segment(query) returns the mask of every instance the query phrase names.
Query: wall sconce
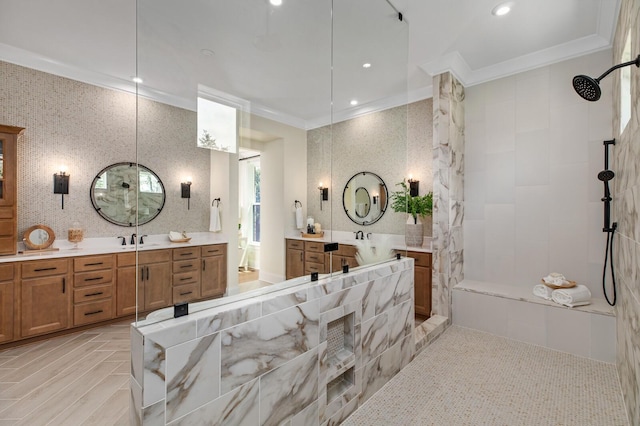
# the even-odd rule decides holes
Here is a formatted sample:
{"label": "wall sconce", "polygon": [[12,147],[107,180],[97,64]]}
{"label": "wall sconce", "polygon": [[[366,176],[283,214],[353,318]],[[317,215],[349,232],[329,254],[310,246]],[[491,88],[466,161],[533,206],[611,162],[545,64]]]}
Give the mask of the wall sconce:
{"label": "wall sconce", "polygon": [[419,181],[417,180],[413,180],[411,175],[410,175],[408,180],[410,189],[410,194],[412,197],[420,195],[419,194]]}
{"label": "wall sconce", "polygon": [[320,208],[322,211],[322,202],[328,200],[328,188],[324,187],[322,182],[319,182],[319,184],[318,188],[320,191]]}
{"label": "wall sconce", "polygon": [[185,199],[185,197],[188,201],[188,209],[190,209],[190,197],[191,199],[190,191],[192,183],[190,177],[188,177],[187,179],[186,177],[186,182],[182,182],[181,185],[181,198]]}
{"label": "wall sconce", "polygon": [[54,176],[54,186],[53,190],[54,194],[61,194],[62,200],[62,209],[64,209],[64,195],[69,193],[69,179],[70,175],[66,174],[66,173],[63,169],[58,173],[54,173],[53,178]]}

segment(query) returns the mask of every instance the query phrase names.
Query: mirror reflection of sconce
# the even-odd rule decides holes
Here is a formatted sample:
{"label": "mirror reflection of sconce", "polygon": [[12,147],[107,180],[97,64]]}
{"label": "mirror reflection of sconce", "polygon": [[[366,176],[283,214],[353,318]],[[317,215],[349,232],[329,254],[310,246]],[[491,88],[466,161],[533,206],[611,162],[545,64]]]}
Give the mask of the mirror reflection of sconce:
{"label": "mirror reflection of sconce", "polygon": [[410,189],[410,194],[412,197],[420,195],[419,194],[419,182],[418,180],[414,180],[411,175],[410,175],[408,180]]}
{"label": "mirror reflection of sconce", "polygon": [[192,184],[190,176],[189,178],[186,178],[186,182],[182,182],[181,185],[181,198],[185,199],[185,197],[188,201],[188,209],[190,209],[190,199],[191,197],[190,192],[191,186]]}
{"label": "mirror reflection of sconce", "polygon": [[324,201],[328,201],[328,188],[323,186],[323,184],[324,183],[320,182],[319,183],[318,189],[320,190],[320,210],[322,210],[322,202]]}
{"label": "mirror reflection of sconce", "polygon": [[53,190],[54,194],[61,194],[62,200],[62,209],[64,209],[64,195],[69,193],[69,179],[70,175],[66,174],[66,173],[63,169],[58,173],[54,173],[54,188]]}
{"label": "mirror reflection of sconce", "polygon": [[377,205],[379,201],[379,195],[374,193],[372,197],[372,203],[373,205]]}

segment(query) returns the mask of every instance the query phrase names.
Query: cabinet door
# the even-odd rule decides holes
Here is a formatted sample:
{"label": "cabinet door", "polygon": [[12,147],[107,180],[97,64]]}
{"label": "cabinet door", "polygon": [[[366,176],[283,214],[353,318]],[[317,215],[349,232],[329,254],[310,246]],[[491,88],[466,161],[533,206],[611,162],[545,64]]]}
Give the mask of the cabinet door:
{"label": "cabinet door", "polygon": [[70,299],[71,287],[66,276],[55,276],[24,280],[21,284],[21,337],[27,337],[62,330],[67,328],[69,324]]}
{"label": "cabinet door", "polygon": [[304,275],[304,251],[300,250],[292,249],[287,249],[286,256],[286,279],[296,278]]}
{"label": "cabinet door", "polygon": [[419,266],[415,266],[414,277],[415,307],[415,314],[430,317],[431,311],[431,268]]}
{"label": "cabinet door", "polygon": [[0,343],[13,340],[14,312],[13,308],[14,298],[14,282],[1,282],[0,287]]}
{"label": "cabinet door", "polygon": [[153,264],[143,265],[141,270],[144,275],[141,280],[144,286],[144,311],[160,309],[172,305],[172,285],[171,262],[164,262]]}
{"label": "cabinet door", "polygon": [[220,296],[225,293],[227,284],[226,256],[214,256],[210,257],[202,258],[201,283],[201,298],[208,298]]}
{"label": "cabinet door", "polygon": [[[136,266],[126,266],[117,268],[116,287],[116,316],[123,316],[133,314],[136,312]],[[144,289],[143,282],[140,280],[138,291],[138,302],[141,308],[140,312],[144,306]]]}

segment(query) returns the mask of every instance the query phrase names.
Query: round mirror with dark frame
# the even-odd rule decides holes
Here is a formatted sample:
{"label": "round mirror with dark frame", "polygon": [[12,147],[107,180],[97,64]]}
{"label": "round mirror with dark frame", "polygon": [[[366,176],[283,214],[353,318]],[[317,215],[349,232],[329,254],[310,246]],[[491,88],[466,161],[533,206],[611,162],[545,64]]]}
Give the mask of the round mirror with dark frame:
{"label": "round mirror with dark frame", "polygon": [[90,193],[91,201],[98,214],[108,221],[117,225],[130,227],[147,223],[155,218],[163,209],[166,197],[164,186],[159,177],[152,171],[146,167],[135,163],[124,162],[110,165],[99,172],[91,184]]}
{"label": "round mirror with dark frame", "polygon": [[382,179],[374,173],[370,172],[359,172],[352,177],[347,183],[343,192],[343,205],[346,215],[355,223],[361,225],[370,225],[380,220],[387,208],[388,194],[386,185]]}

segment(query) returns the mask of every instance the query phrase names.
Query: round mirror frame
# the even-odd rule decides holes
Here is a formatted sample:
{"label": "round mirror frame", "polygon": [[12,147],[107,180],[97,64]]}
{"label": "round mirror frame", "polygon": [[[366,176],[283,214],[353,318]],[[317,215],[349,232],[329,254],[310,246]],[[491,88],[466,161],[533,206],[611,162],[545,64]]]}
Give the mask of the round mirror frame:
{"label": "round mirror frame", "polygon": [[[100,171],[93,180],[90,189],[90,197],[93,207],[99,215],[109,222],[120,226],[131,227],[138,225],[142,225],[147,223],[154,219],[159,215],[163,208],[166,200],[166,193],[164,185],[158,175],[150,169],[138,163],[128,162],[121,162],[109,165]],[[137,222],[136,220],[119,221],[105,212],[102,206],[98,205],[95,195],[96,184],[103,174],[119,166],[136,167],[138,171],[137,176],[137,181],[134,185],[139,185],[140,177],[140,170],[146,171],[155,177],[161,189],[162,199],[154,213],[140,219],[139,214]],[[129,189],[129,183],[123,182],[122,186]],[[138,196],[140,192],[138,187],[133,188],[136,190],[136,196]]]}
{"label": "round mirror frame", "polygon": [[[52,229],[47,226],[39,224],[41,225],[35,225],[29,228],[24,232],[23,237],[23,241],[27,249],[34,250],[41,250],[49,248],[53,243],[55,239],[55,234]],[[45,242],[41,244],[37,244],[33,242],[30,238],[31,233],[37,230],[41,230],[47,233],[50,237]]]}
{"label": "round mirror frame", "polygon": [[[358,172],[349,179],[344,187],[342,199],[344,212],[351,221],[359,225],[367,226],[375,223],[380,220],[384,214],[388,206],[388,190],[384,181],[375,173],[363,171],[364,172]],[[382,192],[383,189],[385,194],[384,199],[384,205],[380,205],[380,211],[377,217],[370,221],[362,220],[358,220],[354,211],[354,216],[351,215],[346,205],[345,198],[349,186],[356,177],[361,176],[369,175],[378,180]],[[368,206],[370,211],[374,203],[373,202]],[[382,196],[378,195],[378,200],[380,200]],[[363,187],[362,185],[358,185],[358,188]]]}

